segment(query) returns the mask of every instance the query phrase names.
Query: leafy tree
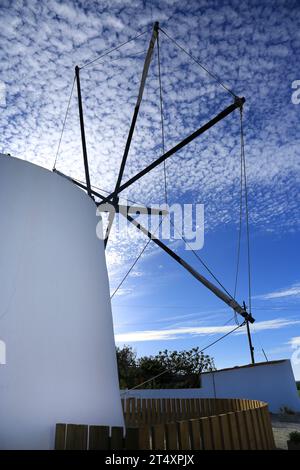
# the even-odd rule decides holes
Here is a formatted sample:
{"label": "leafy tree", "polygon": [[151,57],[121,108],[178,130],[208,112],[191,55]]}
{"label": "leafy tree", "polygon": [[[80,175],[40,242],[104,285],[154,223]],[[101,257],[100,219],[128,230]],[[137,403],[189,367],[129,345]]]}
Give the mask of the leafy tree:
{"label": "leafy tree", "polygon": [[123,388],[131,388],[137,385],[137,377],[138,375],[136,359],[136,354],[130,346],[123,345],[123,348],[116,347],[116,351],[118,368],[120,387]]}
{"label": "leafy tree", "polygon": [[143,388],[163,388],[163,385],[169,382],[171,379],[172,372],[170,372],[162,362],[158,356],[153,357],[153,356],[148,357],[144,356],[138,360],[139,379],[138,383],[146,382],[143,386]]}
{"label": "leafy tree", "polygon": [[121,349],[117,347],[117,354],[120,383],[121,388],[131,388],[137,385],[144,383],[143,388],[192,388],[200,386],[200,373],[215,369],[213,358],[205,354],[197,347],[187,351],[169,351],[167,350],[161,351],[155,356],[145,356],[137,359],[136,354],[130,346],[125,346]]}
{"label": "leafy tree", "polygon": [[205,372],[215,370],[214,360],[208,355],[206,355],[197,347],[187,351],[167,351],[169,350],[160,351],[157,357],[167,370],[171,371],[173,375],[174,388],[178,388],[181,382],[181,388],[200,387],[200,377],[201,372]]}

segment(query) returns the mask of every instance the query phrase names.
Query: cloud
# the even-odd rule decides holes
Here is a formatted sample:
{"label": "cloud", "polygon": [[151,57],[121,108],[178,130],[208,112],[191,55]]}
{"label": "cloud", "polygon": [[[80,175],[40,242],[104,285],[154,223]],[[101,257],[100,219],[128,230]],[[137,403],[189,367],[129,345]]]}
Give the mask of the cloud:
{"label": "cloud", "polygon": [[131,276],[137,278],[137,277],[141,277],[145,274],[143,272],[139,271],[132,271],[130,274]]}
{"label": "cloud", "polygon": [[[281,5],[274,8],[268,1],[240,2],[232,0],[223,4],[192,0],[184,10],[181,2],[165,0],[149,2],[122,0],[81,3],[73,0],[43,2],[32,0],[28,2],[1,2],[0,56],[1,60],[0,81],[5,84],[6,107],[1,107],[0,119],[1,133],[1,151],[52,169],[73,78],[75,64],[81,65],[134,36],[138,31],[147,30],[147,34],[81,71],[88,153],[92,183],[108,191],[114,188],[133,112],[144,59],[150,37],[152,20],[158,18],[165,29],[237,93],[246,95],[245,118],[245,137],[249,190],[250,222],[257,230],[283,233],[299,230],[300,210],[299,196],[300,160],[299,108],[291,103],[291,82],[297,78],[294,66],[300,45],[300,21],[294,7]],[[205,203],[206,231],[211,231],[230,223],[237,224],[239,209],[239,113],[235,112],[166,162],[168,196],[171,203],[195,201]],[[160,38],[166,145],[168,150],[231,103],[232,99],[218,84],[162,34]],[[162,154],[157,54],[155,50],[124,176],[124,181]],[[74,90],[56,168],[79,179],[84,179],[76,94]],[[143,203],[161,203],[164,199],[164,170],[160,166],[121,195]],[[137,234],[133,240],[111,241],[107,251],[110,269],[120,266],[135,257],[145,243],[145,239]],[[154,249],[149,246],[146,256]]]}
{"label": "cloud", "polygon": [[292,348],[296,348],[300,347],[300,336],[296,337],[292,337],[289,341],[288,343]]}
{"label": "cloud", "polygon": [[299,297],[300,295],[300,284],[296,283],[289,287],[278,290],[254,297],[257,299],[265,300],[278,299],[288,297],[286,298],[295,297]]}
{"label": "cloud", "polygon": [[132,296],[133,292],[134,292],[132,288],[125,288],[121,287],[116,291],[113,289],[111,293],[112,294],[114,294],[114,296]]}
{"label": "cloud", "polygon": [[[212,326],[190,327],[182,327],[170,329],[149,330],[128,332],[116,334],[115,337],[116,342],[121,343],[139,342],[148,341],[161,341],[187,338],[191,336],[201,336],[220,335],[228,333],[233,329],[232,325],[224,325],[222,326]],[[283,318],[276,319],[258,322],[255,322],[255,331],[265,331],[284,328],[298,324],[300,324],[300,320],[287,319]],[[236,334],[246,334],[245,328],[237,330]]]}

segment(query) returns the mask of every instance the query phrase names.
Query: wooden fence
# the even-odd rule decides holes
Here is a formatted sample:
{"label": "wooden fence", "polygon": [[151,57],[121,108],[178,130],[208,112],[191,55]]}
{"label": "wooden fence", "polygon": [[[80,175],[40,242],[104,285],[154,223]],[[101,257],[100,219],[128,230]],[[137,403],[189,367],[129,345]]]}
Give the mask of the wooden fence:
{"label": "wooden fence", "polygon": [[60,450],[66,449],[91,450],[111,449],[116,450],[128,449],[173,450],[267,450],[275,448],[273,433],[267,404],[256,400],[228,399],[140,399],[130,398],[123,401],[123,406],[126,430],[121,427],[93,426],[68,424],[56,424],[55,449]]}

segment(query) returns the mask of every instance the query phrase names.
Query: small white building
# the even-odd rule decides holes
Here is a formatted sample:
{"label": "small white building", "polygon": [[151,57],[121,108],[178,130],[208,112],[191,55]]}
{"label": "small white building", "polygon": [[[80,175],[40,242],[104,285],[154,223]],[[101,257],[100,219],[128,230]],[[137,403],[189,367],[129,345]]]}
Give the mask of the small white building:
{"label": "small white building", "polygon": [[230,368],[202,374],[202,385],[201,390],[206,396],[218,398],[242,398],[255,399],[267,402],[271,412],[278,413],[287,411],[300,412],[300,401],[290,361],[288,360],[276,360],[278,361],[265,362]]}
{"label": "small white building", "polygon": [[290,360],[279,360],[273,361],[234,367],[201,374],[201,387],[198,389],[163,389],[157,390],[153,389],[135,390],[121,393],[123,397],[156,398],[234,398],[257,399],[268,403],[270,411],[274,413],[291,412],[300,412],[300,398],[297,391],[296,384],[291,365]]}

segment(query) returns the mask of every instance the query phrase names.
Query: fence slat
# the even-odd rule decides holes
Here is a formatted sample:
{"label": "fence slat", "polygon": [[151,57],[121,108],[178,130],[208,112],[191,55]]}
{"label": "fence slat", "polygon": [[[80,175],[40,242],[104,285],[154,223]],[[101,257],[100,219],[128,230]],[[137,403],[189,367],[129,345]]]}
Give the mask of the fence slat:
{"label": "fence slat", "polygon": [[170,398],[171,410],[171,414],[170,418],[172,421],[176,421],[177,417],[176,412],[176,401],[173,397],[171,400]]}
{"label": "fence slat", "polygon": [[159,424],[162,422],[164,422],[163,417],[163,413],[161,400],[159,398],[156,402],[156,423]]}
{"label": "fence slat", "polygon": [[185,400],[181,399],[177,399],[179,398],[175,399],[176,418],[176,420],[177,420],[181,419],[182,415],[182,402]]}
{"label": "fence slat", "polygon": [[68,424],[67,426],[66,443],[66,449],[69,450],[87,450],[88,425],[80,425]]}
{"label": "fence slat", "polygon": [[121,427],[112,427],[111,430],[111,439],[110,437],[111,443],[111,449],[116,450],[121,450],[124,448],[123,435],[123,428]]}
{"label": "fence slat", "polygon": [[152,439],[153,437],[152,449],[157,450],[164,450],[165,448],[165,425],[163,424],[157,424],[152,427]]}
{"label": "fence slat", "polygon": [[254,410],[255,414],[259,429],[260,441],[260,447],[262,450],[266,450],[268,447],[265,433],[263,421],[260,408],[255,408]]}
{"label": "fence slat", "polygon": [[190,420],[191,434],[191,449],[194,450],[199,450],[203,448],[202,442],[201,429],[200,431],[199,419],[195,418],[194,418]]}
{"label": "fence slat", "polygon": [[190,399],[186,399],[185,402],[185,418],[187,419],[191,418],[192,411],[191,410],[191,401]]}
{"label": "fence slat", "polygon": [[268,450],[276,449],[275,448],[275,444],[271,421],[269,412],[267,404],[262,409],[262,415],[266,437]]}
{"label": "fence slat", "polygon": [[135,412],[134,420],[134,424],[140,424],[142,421],[142,417],[141,413],[142,413],[141,403],[141,399],[139,397],[136,401]]}
{"label": "fence slat", "polygon": [[222,438],[221,433],[220,425],[218,416],[212,416],[210,417],[209,417],[212,433],[212,437],[214,450],[222,450],[223,448]]}
{"label": "fence slat", "polygon": [[208,399],[203,399],[201,402],[202,412],[202,416],[205,417],[209,416],[208,405]]}
{"label": "fence slat", "polygon": [[142,450],[150,450],[151,448],[151,428],[148,426],[146,425],[138,428],[139,434],[139,449]]}
{"label": "fence slat", "polygon": [[54,449],[85,450],[88,444],[90,450],[111,449],[151,449],[162,450],[231,449],[238,450],[271,449],[275,448],[274,438],[267,404],[256,400],[236,399],[137,399],[132,397],[122,401],[127,428],[127,434],[123,438],[123,428],[112,427],[110,438],[108,426],[92,426],[57,423],[56,427]]}
{"label": "fence slat", "polygon": [[166,445],[167,450],[177,450],[179,449],[178,436],[178,427],[176,422],[166,423],[166,435],[167,447]]}
{"label": "fence slat", "polygon": [[110,447],[109,426],[97,426],[93,425],[89,427],[89,450],[108,450]]}
{"label": "fence slat", "polygon": [[66,424],[58,423],[57,425],[56,423],[55,436],[55,447],[54,445],[55,450],[65,450],[66,440]]}
{"label": "fence slat", "polygon": [[254,430],[252,422],[252,419],[251,414],[249,409],[248,409],[243,412],[245,425],[247,430],[248,437],[248,441],[249,449],[251,450],[255,450],[256,448],[256,442]]}
{"label": "fence slat", "polygon": [[255,448],[256,450],[260,450],[262,449],[260,439],[260,432],[259,427],[255,413],[255,409],[253,408],[249,410],[250,418],[251,418],[253,431],[255,443]]}
{"label": "fence slat", "polygon": [[166,422],[167,415],[166,400],[161,400],[160,403],[161,414],[160,423],[162,422]]}
{"label": "fence slat", "polygon": [[200,399],[195,399],[195,413],[194,418],[200,418],[201,416],[201,412]]}
{"label": "fence slat", "polygon": [[231,437],[230,432],[228,419],[228,415],[226,414],[221,414],[217,417],[219,418],[219,422],[220,430],[222,438],[223,449],[227,450],[231,450],[232,448]]}
{"label": "fence slat", "polygon": [[147,421],[150,425],[152,422],[152,400],[150,399],[146,399],[147,405]]}
{"label": "fence slat", "polygon": [[156,399],[152,399],[151,402],[151,424],[156,424],[157,420],[157,415],[156,404],[157,400]]}
{"label": "fence slat", "polygon": [[232,448],[233,450],[237,450],[241,449],[241,447],[238,429],[237,421],[235,412],[229,412],[231,413],[227,413],[227,417],[228,421],[230,434],[231,438],[231,442]]}
{"label": "fence slat", "polygon": [[239,434],[241,447],[242,450],[248,450],[249,448],[248,435],[244,419],[244,416],[242,411],[238,411],[240,412],[236,412],[237,423],[238,427]]}
{"label": "fence slat", "polygon": [[171,403],[170,399],[165,399],[166,413],[167,422],[170,421],[171,421],[172,411],[171,407]]}
{"label": "fence slat", "polygon": [[203,439],[203,448],[206,450],[213,450],[213,446],[211,428],[210,421],[208,417],[202,417],[199,421],[201,428],[201,432]]}
{"label": "fence slat", "polygon": [[191,449],[190,436],[190,426],[189,421],[179,421],[178,423],[179,443],[179,449],[182,450],[189,450]]}
{"label": "fence slat", "polygon": [[138,450],[139,448],[139,429],[137,428],[127,428],[126,431],[125,442],[125,446],[124,446],[126,450]]}
{"label": "fence slat", "polygon": [[148,423],[148,416],[147,403],[145,399],[143,399],[142,402],[142,423],[144,424]]}

